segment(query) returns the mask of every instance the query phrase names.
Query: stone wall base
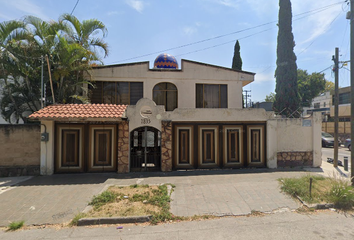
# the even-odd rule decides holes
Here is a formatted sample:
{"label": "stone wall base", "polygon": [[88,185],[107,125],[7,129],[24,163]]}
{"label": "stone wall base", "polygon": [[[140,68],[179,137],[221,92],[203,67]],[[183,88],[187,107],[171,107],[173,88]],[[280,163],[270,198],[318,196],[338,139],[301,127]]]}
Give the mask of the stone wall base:
{"label": "stone wall base", "polygon": [[278,152],[277,155],[277,166],[280,167],[292,167],[307,166],[312,167],[313,165],[313,152],[311,151],[297,151],[295,152]]}
{"label": "stone wall base", "polygon": [[172,126],[171,122],[167,121],[162,121],[162,127],[161,136],[162,134],[161,141],[161,171],[163,172],[167,172],[172,171]]}
{"label": "stone wall base", "polygon": [[26,176],[36,176],[40,175],[40,166],[38,165],[33,165],[29,166],[1,166],[0,169],[0,177],[7,177]]}

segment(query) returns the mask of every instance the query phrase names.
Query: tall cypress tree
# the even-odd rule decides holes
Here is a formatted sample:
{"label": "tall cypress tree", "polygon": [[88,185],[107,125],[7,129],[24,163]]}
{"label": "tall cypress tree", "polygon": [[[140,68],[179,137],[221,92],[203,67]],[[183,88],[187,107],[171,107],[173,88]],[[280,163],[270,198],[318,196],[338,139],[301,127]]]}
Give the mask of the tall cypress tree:
{"label": "tall cypress tree", "polygon": [[275,72],[276,82],[276,95],[273,109],[278,113],[290,117],[299,117],[300,98],[298,93],[297,76],[296,56],[294,52],[294,37],[292,31],[292,13],[290,0],[279,0],[279,7],[278,28],[279,26],[277,44],[277,62],[276,60],[277,67]]}
{"label": "tall cypress tree", "polygon": [[237,70],[242,70],[242,60],[240,54],[240,47],[239,42],[237,39],[234,49],[234,53],[232,65],[232,69]]}

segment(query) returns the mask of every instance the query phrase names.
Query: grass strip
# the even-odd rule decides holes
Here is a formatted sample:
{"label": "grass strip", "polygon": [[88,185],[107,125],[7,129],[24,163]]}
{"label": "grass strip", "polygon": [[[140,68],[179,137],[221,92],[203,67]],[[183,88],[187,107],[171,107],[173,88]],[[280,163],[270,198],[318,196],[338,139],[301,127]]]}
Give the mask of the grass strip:
{"label": "grass strip", "polygon": [[[336,176],[330,177],[326,177],[315,175],[306,175],[299,178],[284,178],[278,179],[281,185],[281,190],[286,193],[294,197],[300,197],[304,201],[311,204],[316,203],[333,203],[336,208],[344,210],[348,210],[354,208],[354,189],[350,184],[350,180]],[[310,179],[312,179],[311,194],[310,193]]]}

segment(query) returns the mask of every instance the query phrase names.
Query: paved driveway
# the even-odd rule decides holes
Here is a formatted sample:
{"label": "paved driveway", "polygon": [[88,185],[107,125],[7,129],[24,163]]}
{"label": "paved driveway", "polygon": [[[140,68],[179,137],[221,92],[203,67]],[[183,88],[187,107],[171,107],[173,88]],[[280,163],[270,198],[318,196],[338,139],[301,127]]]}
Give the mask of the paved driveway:
{"label": "paved driveway", "polygon": [[0,226],[7,226],[12,221],[25,220],[25,224],[29,224],[61,223],[70,221],[77,213],[83,210],[94,194],[98,194],[104,186],[106,181],[109,176],[104,174],[74,174],[72,175],[59,175],[34,177],[29,180],[18,184],[11,189],[0,194]]}
{"label": "paved driveway", "polygon": [[176,190],[172,193],[173,200],[171,204],[171,210],[173,214],[181,216],[190,216],[203,214],[224,215],[234,215],[247,214],[254,210],[266,212],[281,208],[296,209],[298,204],[279,190],[277,179],[281,177],[299,176],[305,172],[292,171],[284,172],[265,169],[257,169],[255,170],[223,170],[201,171],[184,171],[165,173],[141,173],[119,174],[112,173],[108,174],[65,174],[35,177],[21,183],[12,189],[0,194],[0,226],[7,226],[10,221],[25,220],[26,224],[64,223],[70,221],[77,213],[82,211],[93,196],[99,194],[107,184],[127,185],[137,184],[151,184],[172,183],[176,185]]}

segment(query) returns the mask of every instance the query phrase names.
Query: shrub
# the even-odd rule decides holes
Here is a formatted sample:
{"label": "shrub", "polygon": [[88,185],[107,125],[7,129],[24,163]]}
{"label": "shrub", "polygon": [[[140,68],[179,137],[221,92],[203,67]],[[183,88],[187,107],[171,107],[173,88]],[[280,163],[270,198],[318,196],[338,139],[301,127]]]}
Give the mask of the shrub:
{"label": "shrub", "polygon": [[349,209],[353,207],[354,205],[354,190],[349,181],[345,179],[336,178],[332,179],[332,185],[330,190],[328,193],[328,198],[335,206],[335,207],[343,209]]}

